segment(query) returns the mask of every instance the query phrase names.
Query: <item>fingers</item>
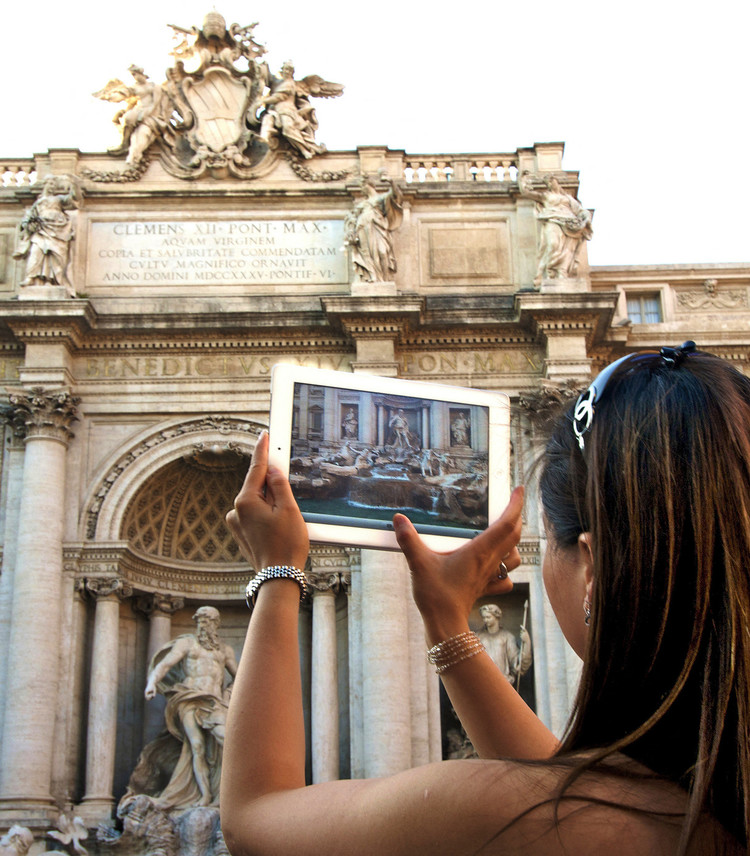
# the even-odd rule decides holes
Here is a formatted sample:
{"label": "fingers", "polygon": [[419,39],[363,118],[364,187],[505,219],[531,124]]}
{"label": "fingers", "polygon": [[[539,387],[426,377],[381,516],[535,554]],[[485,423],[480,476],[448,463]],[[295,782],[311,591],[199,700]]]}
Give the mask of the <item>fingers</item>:
{"label": "fingers", "polygon": [[500,518],[494,522],[483,532],[472,540],[478,550],[486,551],[498,567],[501,561],[505,561],[507,567],[511,569],[506,558],[516,547],[521,535],[522,513],[524,498],[524,487],[517,487],[511,494],[509,502]]}

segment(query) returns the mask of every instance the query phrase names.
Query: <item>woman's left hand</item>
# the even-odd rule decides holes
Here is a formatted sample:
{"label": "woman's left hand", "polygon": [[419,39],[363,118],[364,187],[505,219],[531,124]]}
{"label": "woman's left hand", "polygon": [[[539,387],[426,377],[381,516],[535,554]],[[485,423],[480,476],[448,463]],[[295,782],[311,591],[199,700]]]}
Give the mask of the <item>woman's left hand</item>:
{"label": "woman's left hand", "polygon": [[404,515],[399,514],[394,517],[394,527],[398,542],[410,566],[414,599],[429,632],[434,628],[439,638],[449,638],[440,634],[460,632],[478,598],[489,595],[503,594],[512,590],[512,581],[503,576],[502,562],[508,572],[520,566],[520,558],[517,548],[521,532],[521,516],[524,494],[523,487],[514,489],[503,515],[484,531],[459,549],[449,553],[437,553],[425,546],[413,525]]}
{"label": "woman's left hand", "polygon": [[309,540],[306,526],[293,495],[289,481],[278,468],[268,465],[268,433],[263,431],[256,445],[249,470],[231,511],[227,514],[226,521],[245,558],[258,570],[273,565],[289,565],[303,570],[309,551]]}

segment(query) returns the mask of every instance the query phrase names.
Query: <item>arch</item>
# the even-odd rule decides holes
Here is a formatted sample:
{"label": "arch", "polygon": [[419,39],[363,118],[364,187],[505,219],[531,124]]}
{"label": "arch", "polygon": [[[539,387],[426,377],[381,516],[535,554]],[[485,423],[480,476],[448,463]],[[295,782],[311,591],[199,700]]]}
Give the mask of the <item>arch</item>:
{"label": "arch", "polygon": [[190,419],[178,418],[166,421],[157,426],[151,426],[130,442],[127,449],[116,452],[100,467],[85,498],[79,520],[80,538],[86,541],[104,541],[113,542],[119,540],[124,515],[131,501],[145,481],[168,464],[193,452],[201,445],[206,448],[213,446],[227,448],[249,457],[254,449],[259,434],[267,425],[251,420],[230,416],[200,416]]}

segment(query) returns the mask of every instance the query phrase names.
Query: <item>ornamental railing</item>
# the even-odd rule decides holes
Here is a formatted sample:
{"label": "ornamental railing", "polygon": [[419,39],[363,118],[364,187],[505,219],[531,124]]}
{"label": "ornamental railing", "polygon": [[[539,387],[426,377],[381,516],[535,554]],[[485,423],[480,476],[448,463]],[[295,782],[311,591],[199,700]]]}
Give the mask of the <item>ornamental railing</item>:
{"label": "ornamental railing", "polygon": [[443,182],[456,181],[511,182],[517,180],[518,168],[516,154],[477,154],[439,157],[434,155],[405,155],[404,160],[404,176],[407,183]]}

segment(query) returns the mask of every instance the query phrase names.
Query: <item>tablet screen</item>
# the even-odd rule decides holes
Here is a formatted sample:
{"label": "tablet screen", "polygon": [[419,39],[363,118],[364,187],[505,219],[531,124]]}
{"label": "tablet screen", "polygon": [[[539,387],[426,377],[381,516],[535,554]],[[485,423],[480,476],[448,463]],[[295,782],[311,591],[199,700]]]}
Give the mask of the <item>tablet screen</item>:
{"label": "tablet screen", "polygon": [[[287,471],[294,494],[313,537],[324,527],[325,541],[332,537],[331,527],[342,529],[333,540],[360,543],[361,534],[351,530],[370,530],[365,540],[369,546],[395,546],[391,520],[397,511],[406,514],[421,534],[454,540],[470,538],[485,529],[497,511],[497,498],[507,498],[507,477],[492,484],[491,472],[497,480],[498,461],[490,462],[493,444],[495,458],[507,438],[498,437],[498,428],[507,427],[507,398],[500,394],[418,382],[323,371],[316,376],[297,377],[291,367],[281,367],[282,381],[274,370],[271,447],[282,454],[282,467]],[[286,414],[286,419],[274,419],[279,409]]]}

